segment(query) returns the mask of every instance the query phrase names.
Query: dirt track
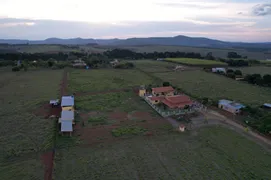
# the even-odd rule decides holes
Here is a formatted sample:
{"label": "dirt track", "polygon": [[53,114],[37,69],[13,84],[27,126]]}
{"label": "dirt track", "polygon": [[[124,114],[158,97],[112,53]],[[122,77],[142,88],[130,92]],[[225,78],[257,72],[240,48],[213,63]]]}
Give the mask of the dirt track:
{"label": "dirt track", "polygon": [[[52,180],[53,166],[54,162],[55,150],[55,144],[54,144],[51,151],[45,152],[41,157],[42,161],[44,165],[44,180]],[[60,96],[66,95],[67,91],[67,77],[68,73],[66,69],[65,69],[63,74],[63,78],[61,83],[60,84]],[[49,113],[58,113],[60,116],[60,109],[56,109],[55,111],[50,110],[52,111]]]}

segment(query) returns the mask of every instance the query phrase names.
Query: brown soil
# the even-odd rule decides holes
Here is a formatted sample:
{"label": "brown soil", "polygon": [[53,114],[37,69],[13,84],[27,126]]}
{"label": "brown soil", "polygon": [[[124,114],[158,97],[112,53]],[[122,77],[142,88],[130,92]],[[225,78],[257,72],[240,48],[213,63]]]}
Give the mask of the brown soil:
{"label": "brown soil", "polygon": [[128,114],[124,112],[113,112],[109,114],[109,118],[113,120],[116,120],[117,122],[121,122],[120,123],[128,120]]}
{"label": "brown soil", "polygon": [[[169,123],[164,119],[160,117],[154,117],[148,112],[135,112],[130,115],[131,119],[132,118],[138,119],[139,121],[129,119],[129,115],[124,112],[116,111],[108,114],[108,118],[111,120],[116,120],[115,124],[111,125],[100,125],[93,127],[84,127],[79,123],[76,124],[74,130],[75,128],[75,135],[80,136],[83,142],[83,146],[93,145],[103,143],[108,143],[118,141],[124,139],[120,137],[117,138],[112,136],[111,131],[116,128],[129,125],[138,126],[148,129],[148,131],[143,135],[148,136],[152,136],[156,134],[155,129],[160,126],[164,125]],[[82,114],[80,115],[85,124],[90,114],[94,114],[96,115],[99,113],[95,112],[89,112],[91,113]],[[143,120],[145,121],[140,121],[140,120]]]}
{"label": "brown soil", "polygon": [[45,103],[47,104],[42,105],[35,110],[34,113],[36,116],[45,117],[43,118],[48,118],[50,115],[50,109],[51,107],[49,103]]}
{"label": "brown soil", "polygon": [[42,155],[41,158],[42,161],[44,165],[44,180],[52,180],[53,163],[54,155],[54,151],[50,151],[52,152],[47,152]]}

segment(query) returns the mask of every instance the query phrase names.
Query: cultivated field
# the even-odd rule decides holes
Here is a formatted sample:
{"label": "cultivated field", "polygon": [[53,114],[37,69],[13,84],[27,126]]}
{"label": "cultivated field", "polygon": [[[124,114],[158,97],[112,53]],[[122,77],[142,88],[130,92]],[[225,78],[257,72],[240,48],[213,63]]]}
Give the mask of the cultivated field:
{"label": "cultivated field", "polygon": [[46,150],[52,148],[52,139],[54,128],[54,121],[44,118],[48,113],[48,103],[51,98],[57,98],[58,96],[59,84],[63,74],[63,71],[59,71],[45,70],[47,71],[12,72],[1,71],[0,90],[0,117],[1,121],[0,132],[0,179],[18,179],[20,175],[20,179],[42,179],[44,171],[40,157],[37,155]]}
{"label": "cultivated field", "polygon": [[267,74],[271,74],[271,67],[261,66],[253,66],[249,67],[235,68],[232,69],[237,69],[241,70],[243,74],[255,74],[253,73],[258,74],[264,75]]}
{"label": "cultivated field", "polygon": [[219,127],[210,127],[201,129],[195,132],[182,134],[174,133],[173,132],[165,135],[149,137],[138,137],[117,142],[113,144],[103,144],[102,146],[84,147],[76,147],[57,151],[56,157],[54,178],[59,180],[88,179],[130,179],[189,179],[193,180],[198,179],[218,179],[222,180],[237,179],[269,179],[270,175],[269,173],[271,164],[271,155],[263,150],[257,145],[232,131]]}
{"label": "cultivated field", "polygon": [[116,89],[136,87],[138,87],[141,85],[149,84],[153,84],[157,83],[156,81],[145,74],[137,70],[128,70],[108,69],[100,69],[96,70],[72,70],[69,74],[68,78],[69,82],[68,83],[69,91],[72,92],[93,92],[106,91]]}
{"label": "cultivated field", "polygon": [[207,97],[216,100],[218,100],[222,98],[226,98],[241,102],[252,106],[261,105],[271,99],[271,93],[270,88],[267,88],[255,86],[241,82],[235,81],[231,79],[225,77],[210,73],[205,72],[200,70],[198,71],[190,71],[165,73],[155,73],[154,75],[164,80],[164,81],[168,81],[184,90],[187,93],[199,97]]}
{"label": "cultivated field", "polygon": [[178,63],[189,65],[204,65],[202,66],[207,65],[220,65],[227,66],[227,64],[219,61],[215,61],[209,60],[200,59],[184,58],[166,58],[166,61]]}
{"label": "cultivated field", "polygon": [[[76,107],[79,112],[79,116],[77,125],[76,129],[76,133],[81,135],[80,136],[83,144],[90,144],[107,141],[111,141],[118,140],[113,138],[112,131],[115,129],[129,128],[133,128],[140,129],[147,132],[156,133],[159,129],[169,125],[167,121],[158,116],[152,108],[133,91],[124,91],[122,92],[103,93],[94,95],[87,95],[81,96],[76,98]],[[127,132],[129,133],[129,129]]]}

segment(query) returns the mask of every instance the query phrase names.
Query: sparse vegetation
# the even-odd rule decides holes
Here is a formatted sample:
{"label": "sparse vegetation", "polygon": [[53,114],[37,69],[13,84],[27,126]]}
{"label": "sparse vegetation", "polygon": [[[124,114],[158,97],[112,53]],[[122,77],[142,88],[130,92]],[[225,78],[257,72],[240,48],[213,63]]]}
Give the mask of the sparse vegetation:
{"label": "sparse vegetation", "polygon": [[138,135],[143,133],[147,131],[146,129],[139,127],[122,127],[112,130],[112,135],[116,137],[124,136],[133,135]]}
{"label": "sparse vegetation", "polygon": [[219,61],[207,60],[203,59],[199,59],[185,58],[167,58],[166,61],[178,63],[189,65],[222,65],[226,66],[228,64]]}

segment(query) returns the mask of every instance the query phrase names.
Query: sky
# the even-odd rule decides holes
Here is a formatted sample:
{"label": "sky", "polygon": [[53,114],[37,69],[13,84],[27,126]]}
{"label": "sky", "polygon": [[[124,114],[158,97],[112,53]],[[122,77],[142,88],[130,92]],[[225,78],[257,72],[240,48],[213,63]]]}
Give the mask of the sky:
{"label": "sky", "polygon": [[205,37],[227,41],[258,42],[271,42],[271,0],[167,0],[0,0],[0,39],[20,39],[39,40],[53,37],[62,38],[95,38],[99,39],[112,38],[153,37],[164,37],[181,35],[185,35],[195,37]]}

